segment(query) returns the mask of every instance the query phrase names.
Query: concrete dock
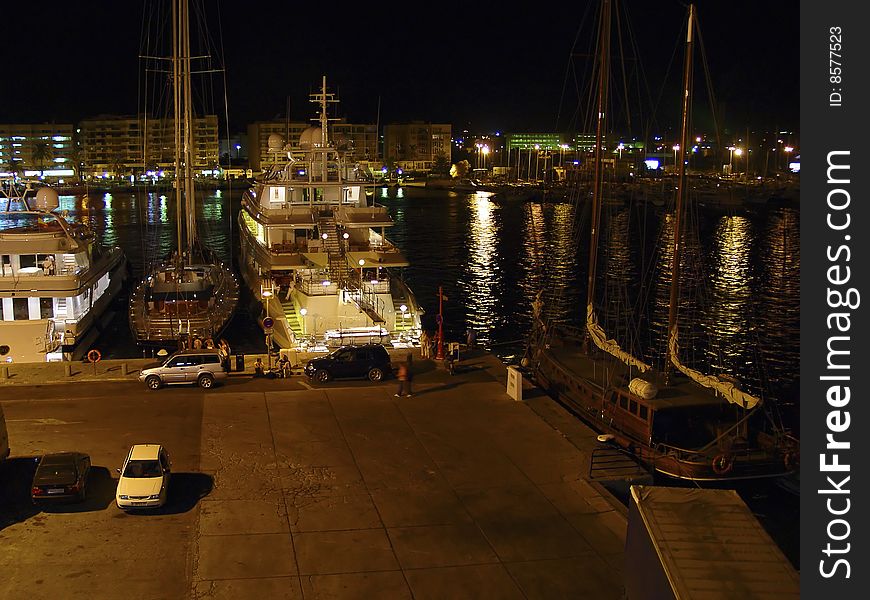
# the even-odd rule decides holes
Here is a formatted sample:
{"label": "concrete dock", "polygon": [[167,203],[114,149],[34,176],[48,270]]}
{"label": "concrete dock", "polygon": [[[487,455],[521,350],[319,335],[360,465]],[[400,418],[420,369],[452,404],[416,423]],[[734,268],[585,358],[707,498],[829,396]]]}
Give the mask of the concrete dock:
{"label": "concrete dock", "polygon": [[[396,398],[393,378],[377,384],[345,380],[317,386],[301,377],[274,380],[252,377],[253,356],[246,359],[247,372],[233,374],[226,384],[207,391],[188,386],[149,391],[136,380],[144,359],[81,364],[11,365],[0,387],[14,459],[2,468],[9,486],[0,500],[0,598],[36,597],[141,598],[621,598],[626,509],[588,477],[589,459],[597,435],[548,397],[526,383],[523,403],[506,396],[506,367],[491,355],[479,353],[464,357],[462,373],[451,376],[439,365],[416,355],[412,398]],[[89,453],[103,477],[83,508],[58,506],[42,511],[27,505],[29,456],[72,449]],[[113,505],[115,473],[131,443],[163,442],[174,461],[169,505],[153,514],[127,515]]]}

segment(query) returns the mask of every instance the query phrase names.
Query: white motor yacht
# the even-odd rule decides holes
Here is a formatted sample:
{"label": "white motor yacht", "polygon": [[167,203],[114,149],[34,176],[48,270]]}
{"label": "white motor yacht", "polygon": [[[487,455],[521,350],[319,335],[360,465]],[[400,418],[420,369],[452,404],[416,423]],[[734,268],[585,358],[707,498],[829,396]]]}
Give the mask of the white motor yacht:
{"label": "white motor yacht", "polygon": [[324,76],[320,92],[311,95],[311,101],[319,105],[318,123],[305,130],[296,144],[288,144],[277,134],[270,135],[269,147],[275,158],[274,163],[243,196],[239,218],[241,247],[240,271],[255,297],[269,343],[284,348],[306,348],[378,341],[396,346],[412,345],[419,338],[421,309],[410,289],[396,272],[409,264],[403,253],[386,238],[385,231],[395,223],[385,207],[368,202],[367,194],[375,188],[359,165],[345,160],[345,154],[329,137],[328,103],[338,102],[333,93],[328,93]]}
{"label": "white motor yacht", "polygon": [[104,248],[91,229],[58,213],[59,199],[56,191],[48,187],[35,187],[27,182],[4,180],[0,185],[0,323],[0,362],[36,362],[80,359],[98,335],[99,329],[112,315],[106,311],[121,289],[127,276],[127,261],[120,247]]}

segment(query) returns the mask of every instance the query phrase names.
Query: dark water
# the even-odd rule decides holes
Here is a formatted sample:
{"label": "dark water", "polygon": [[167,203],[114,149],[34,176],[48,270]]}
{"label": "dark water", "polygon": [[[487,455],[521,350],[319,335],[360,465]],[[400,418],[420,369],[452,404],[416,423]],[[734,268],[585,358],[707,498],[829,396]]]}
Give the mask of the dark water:
{"label": "dark water", "polygon": [[[463,340],[468,327],[476,329],[478,342],[510,362],[521,356],[531,321],[531,301],[543,289],[548,315],[578,326],[584,322],[589,230],[588,208],[583,204],[500,201],[483,193],[459,193],[408,187],[376,190],[376,202],[388,206],[396,224],[386,235],[405,252],[411,264],[403,274],[425,309],[424,327],[435,330],[439,285],[448,299],[443,304],[445,336],[449,340]],[[709,372],[727,372],[740,378],[751,392],[775,396],[786,412],[793,412],[799,381],[799,211],[797,207],[762,207],[735,212],[700,208],[688,214],[695,236],[685,240],[684,298],[680,321],[695,324],[680,331],[683,359]],[[596,298],[601,302],[598,316],[607,333],[627,348],[656,361],[664,355],[671,252],[658,250],[673,234],[673,218],[668,209],[641,203],[604,207]],[[175,244],[175,200],[164,195],[124,193],[61,197],[61,207],[96,230],[107,245],[121,245],[131,263],[134,279],[142,274],[144,264],[167,255]],[[237,215],[242,189],[202,192],[198,220],[202,239],[226,261],[238,255]],[[240,351],[260,350],[262,338],[243,298],[242,309],[227,330],[227,338]],[[102,354],[120,357],[137,353],[124,326],[119,326],[100,339]]]}

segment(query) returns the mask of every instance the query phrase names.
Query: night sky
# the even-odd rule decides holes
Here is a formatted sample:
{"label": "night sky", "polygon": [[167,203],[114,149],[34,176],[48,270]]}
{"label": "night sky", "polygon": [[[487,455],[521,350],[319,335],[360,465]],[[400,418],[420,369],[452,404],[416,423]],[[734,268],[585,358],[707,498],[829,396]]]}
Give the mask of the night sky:
{"label": "night sky", "polygon": [[[454,130],[491,131],[520,131],[568,129],[577,105],[576,87],[583,76],[591,29],[591,8],[588,2],[526,3],[522,9],[500,2],[403,3],[340,3],[243,0],[206,3],[216,46],[222,35],[228,93],[230,129],[238,132],[250,121],[284,118],[289,96],[292,120],[306,120],[313,115],[306,97],[324,73],[340,97],[339,114],[354,122],[376,122],[380,100],[380,123],[420,120],[453,124]],[[0,122],[72,122],[101,114],[137,114],[143,0],[99,2],[12,2],[5,6],[4,82],[0,102]],[[699,0],[698,6],[702,35],[720,119],[725,128],[797,129],[799,112],[799,4],[792,1]],[[642,66],[649,105],[659,104],[655,126],[663,130],[676,125],[674,95],[679,86],[685,4],[676,0],[628,1],[625,9],[641,59],[629,63]],[[696,84],[706,87],[699,73]]]}

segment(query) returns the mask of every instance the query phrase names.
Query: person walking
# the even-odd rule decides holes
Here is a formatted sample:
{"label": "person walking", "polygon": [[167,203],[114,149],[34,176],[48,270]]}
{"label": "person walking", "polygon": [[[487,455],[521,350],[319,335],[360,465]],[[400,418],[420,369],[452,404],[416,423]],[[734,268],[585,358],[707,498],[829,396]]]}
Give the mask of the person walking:
{"label": "person walking", "polygon": [[398,397],[411,397],[412,395],[411,383],[413,375],[412,374],[412,355],[408,353],[407,360],[399,364],[397,377],[399,382],[398,390],[395,396]]}
{"label": "person walking", "polygon": [[254,377],[260,377],[264,376],[264,371],[262,361],[258,356],[254,364]]}

